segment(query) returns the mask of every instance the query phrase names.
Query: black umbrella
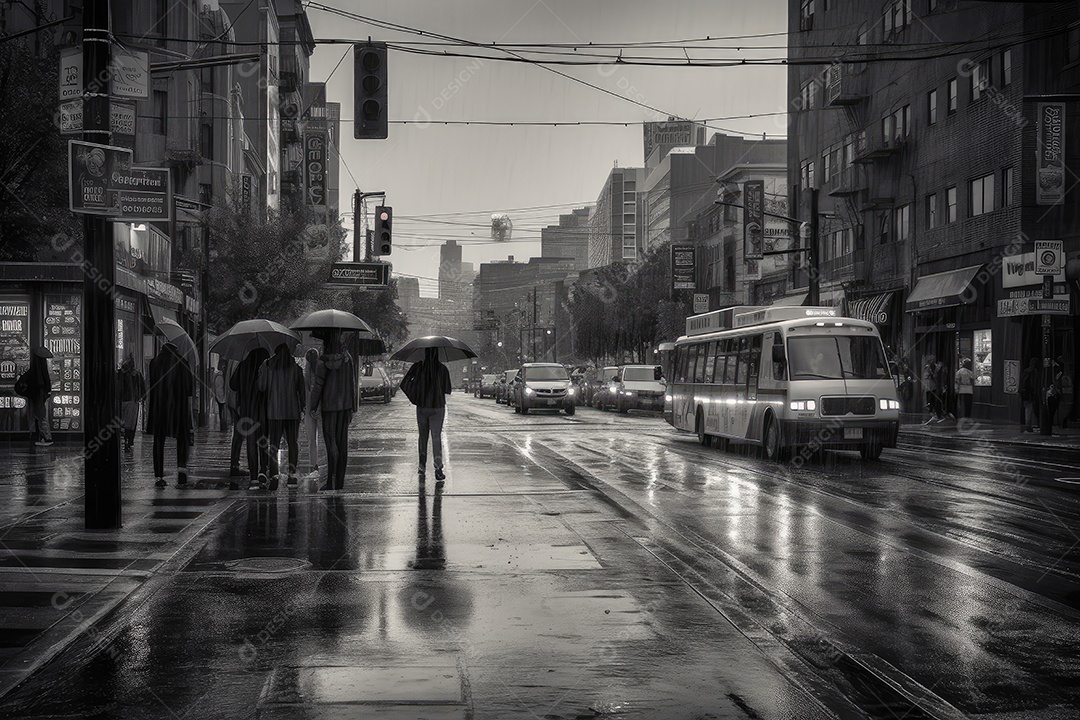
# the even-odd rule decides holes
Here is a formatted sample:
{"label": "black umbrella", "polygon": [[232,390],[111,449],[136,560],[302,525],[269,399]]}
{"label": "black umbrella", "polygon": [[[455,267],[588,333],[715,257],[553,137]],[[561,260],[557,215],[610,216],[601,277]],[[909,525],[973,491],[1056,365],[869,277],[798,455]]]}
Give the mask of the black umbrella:
{"label": "black umbrella", "polygon": [[356,331],[356,351],[361,355],[380,355],[385,352],[385,345],[375,332],[364,320],[349,312],[335,309],[325,309],[308,313],[290,325],[291,329],[311,332],[332,330],[349,331]]}
{"label": "black umbrella", "polygon": [[439,360],[445,362],[468,359],[477,357],[476,353],[464,342],[451,337],[435,335],[412,339],[392,355],[390,359],[408,362],[418,362],[424,359],[426,349],[431,348],[438,348]]}

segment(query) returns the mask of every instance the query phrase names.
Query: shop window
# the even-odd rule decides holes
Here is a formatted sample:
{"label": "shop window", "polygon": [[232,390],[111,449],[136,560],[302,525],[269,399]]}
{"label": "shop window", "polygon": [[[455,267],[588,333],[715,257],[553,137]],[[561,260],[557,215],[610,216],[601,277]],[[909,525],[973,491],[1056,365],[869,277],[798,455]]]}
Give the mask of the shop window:
{"label": "shop window", "polygon": [[991,383],[992,351],[992,333],[990,329],[974,330],[972,348],[975,377],[975,385],[989,387]]}

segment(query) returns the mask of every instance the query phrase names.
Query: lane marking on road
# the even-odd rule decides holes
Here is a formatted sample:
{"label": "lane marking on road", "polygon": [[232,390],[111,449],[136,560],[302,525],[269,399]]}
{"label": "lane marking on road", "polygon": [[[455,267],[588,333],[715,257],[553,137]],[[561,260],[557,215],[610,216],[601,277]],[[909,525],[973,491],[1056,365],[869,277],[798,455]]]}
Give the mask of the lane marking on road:
{"label": "lane marking on road", "polygon": [[1080,485],[1080,477],[1057,477],[1053,479],[1057,482]]}

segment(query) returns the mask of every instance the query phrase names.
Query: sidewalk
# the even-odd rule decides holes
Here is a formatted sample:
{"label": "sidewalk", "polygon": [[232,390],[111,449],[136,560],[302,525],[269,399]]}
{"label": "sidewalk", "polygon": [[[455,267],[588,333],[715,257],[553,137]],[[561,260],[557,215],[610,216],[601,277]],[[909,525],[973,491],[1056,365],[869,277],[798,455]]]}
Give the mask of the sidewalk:
{"label": "sidewalk", "polygon": [[1001,423],[982,419],[962,420],[947,420],[940,422],[925,423],[932,415],[926,414],[912,414],[902,413],[901,419],[900,435],[918,435],[931,437],[975,438],[981,441],[1006,444],[1015,444],[1032,447],[1080,448],[1080,423],[1071,423],[1066,429],[1054,425],[1052,435],[1042,435],[1038,429],[1034,432],[1022,432],[1019,423]]}

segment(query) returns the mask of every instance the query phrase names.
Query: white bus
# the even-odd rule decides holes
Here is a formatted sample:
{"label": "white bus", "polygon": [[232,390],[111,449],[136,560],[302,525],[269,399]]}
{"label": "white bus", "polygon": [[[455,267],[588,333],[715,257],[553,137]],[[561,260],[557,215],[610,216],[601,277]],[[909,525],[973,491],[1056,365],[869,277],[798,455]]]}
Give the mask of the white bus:
{"label": "white bus", "polygon": [[665,417],[675,428],[695,432],[703,445],[712,445],[715,441],[761,445],[767,458],[781,460],[797,447],[859,450],[864,459],[878,459],[884,447],[895,448],[899,424],[899,403],[876,326],[868,322],[838,316],[834,307],[744,307],[726,309],[687,318],[687,335],[677,339],[673,371],[669,381]]}

